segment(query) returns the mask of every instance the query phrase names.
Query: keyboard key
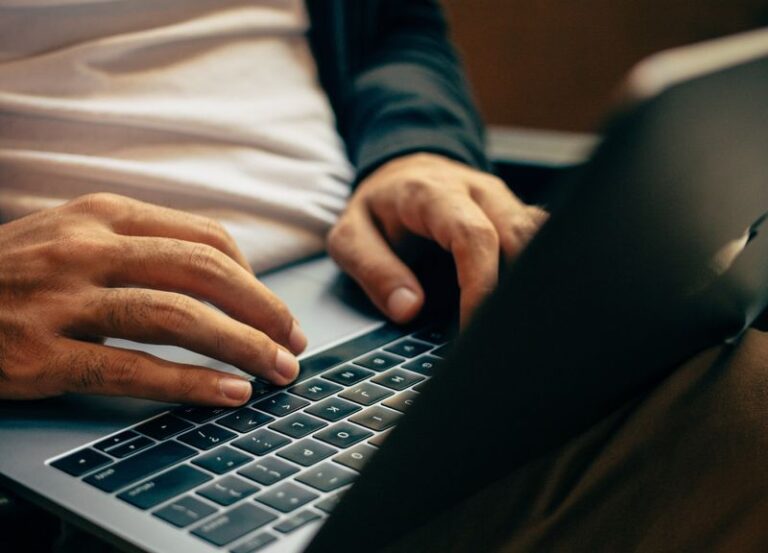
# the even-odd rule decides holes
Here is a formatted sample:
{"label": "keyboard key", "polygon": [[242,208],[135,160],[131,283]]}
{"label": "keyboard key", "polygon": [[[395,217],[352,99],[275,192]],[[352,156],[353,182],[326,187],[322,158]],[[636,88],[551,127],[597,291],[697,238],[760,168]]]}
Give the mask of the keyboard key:
{"label": "keyboard key", "polygon": [[371,405],[386,397],[394,394],[387,389],[368,382],[364,382],[348,389],[341,393],[340,397],[347,399],[366,406]]}
{"label": "keyboard key", "polygon": [[274,535],[266,532],[263,532],[249,538],[234,548],[230,550],[230,553],[253,553],[265,547],[273,542],[277,539]]}
{"label": "keyboard key", "polygon": [[335,490],[352,482],[357,477],[357,473],[352,472],[332,463],[325,462],[306,471],[297,477],[296,480],[321,491],[327,492]]}
{"label": "keyboard key", "polygon": [[109,457],[91,449],[85,449],[69,455],[51,463],[52,466],[73,476],[78,477],[86,473],[109,464],[113,461]]}
{"label": "keyboard key", "polygon": [[315,401],[321,400],[328,396],[333,394],[342,389],[341,386],[328,382],[319,378],[316,378],[311,380],[301,383],[289,389],[290,392],[310,400]]}
{"label": "keyboard key", "polygon": [[191,422],[201,424],[227,412],[229,408],[217,407],[184,406],[174,410],[174,414]]}
{"label": "keyboard key", "polygon": [[214,513],[217,509],[191,496],[185,496],[162,508],[154,512],[155,516],[177,527],[182,528],[198,521]]}
{"label": "keyboard key", "polygon": [[376,435],[368,441],[368,443],[375,446],[380,447],[389,435],[391,433],[391,429],[380,433]]}
{"label": "keyboard key", "polygon": [[434,373],[444,361],[443,359],[427,354],[402,365],[403,368],[419,373],[426,376],[432,376]]}
{"label": "keyboard key", "polygon": [[337,397],[333,397],[312,406],[306,409],[306,412],[315,415],[331,422],[335,422],[344,418],[350,414],[360,410],[360,406]]}
{"label": "keyboard key", "polygon": [[358,444],[357,446],[342,452],[333,458],[333,461],[360,472],[364,466],[377,451],[377,449],[365,444]]}
{"label": "keyboard key", "polygon": [[244,450],[255,455],[262,456],[291,442],[289,439],[281,435],[266,429],[260,429],[245,436],[233,442],[232,445]]}
{"label": "keyboard key", "polygon": [[269,486],[295,473],[299,470],[296,466],[272,456],[270,456],[249,465],[238,471],[239,474],[256,482],[265,486]]}
{"label": "keyboard key", "polygon": [[316,433],[314,437],[318,439],[331,444],[340,448],[345,448],[365,439],[373,434],[359,426],[345,422],[341,422],[329,428]]}
{"label": "keyboard key", "polygon": [[223,546],[261,527],[277,518],[274,514],[254,504],[245,503],[209,520],[193,530],[193,534],[219,547]]}
{"label": "keyboard key", "polygon": [[417,392],[421,392],[424,388],[427,383],[427,381],[425,381],[423,382],[418,384],[413,387],[412,390]]}
{"label": "keyboard key", "polygon": [[93,447],[101,451],[107,451],[112,448],[123,444],[136,438],[138,434],[130,430],[128,430],[115,435],[97,443]]}
{"label": "keyboard key", "polygon": [[256,500],[277,510],[286,513],[302,506],[318,497],[318,495],[291,482],[285,482],[274,488],[268,490],[256,497]]}
{"label": "keyboard key", "polygon": [[410,390],[407,390],[382,402],[382,405],[401,412],[405,412],[413,403],[419,394]]}
{"label": "keyboard key", "polygon": [[182,465],[169,471],[156,476],[133,487],[118,495],[117,497],[141,509],[148,509],[168,500],[212,479],[212,477],[187,465]]}
{"label": "keyboard key", "polygon": [[193,459],[192,463],[216,474],[223,474],[241,466],[252,460],[250,456],[229,447],[225,446]]}
{"label": "keyboard key", "polygon": [[196,491],[198,494],[223,506],[228,506],[233,504],[242,499],[259,491],[258,487],[242,479],[232,476],[227,476]]}
{"label": "keyboard key", "polygon": [[404,360],[400,357],[386,353],[380,352],[376,352],[354,361],[354,363],[363,367],[377,371],[382,371],[395,366]]}
{"label": "keyboard key", "polygon": [[337,450],[314,440],[310,439],[304,439],[280,451],[278,455],[303,466],[309,466],[326,458],[337,452]]}
{"label": "keyboard key", "polygon": [[216,423],[241,433],[246,433],[275,420],[274,418],[254,409],[246,408],[242,408],[218,420]]}
{"label": "keyboard key", "polygon": [[254,404],[256,400],[274,392],[278,387],[271,383],[259,380],[251,380],[251,384],[252,390],[251,400]]}
{"label": "keyboard key", "polygon": [[196,428],[178,438],[179,440],[202,450],[207,450],[236,437],[236,434],[219,426],[211,424],[207,424]]}
{"label": "keyboard key", "polygon": [[122,458],[147,448],[156,443],[152,440],[144,436],[139,436],[139,437],[129,442],[109,450],[108,453],[113,456],[118,458]]}
{"label": "keyboard key", "polygon": [[423,353],[432,348],[431,344],[424,343],[409,339],[405,339],[384,348],[385,351],[398,355],[402,357],[411,358],[415,357]]}
{"label": "keyboard key", "polygon": [[377,405],[367,409],[362,412],[350,417],[350,421],[361,425],[376,431],[382,431],[395,425],[402,414],[396,411]]}
{"label": "keyboard key", "polygon": [[344,366],[330,371],[322,375],[324,378],[345,386],[353,385],[375,374],[375,372],[352,365],[346,365]]}
{"label": "keyboard key", "polygon": [[294,438],[301,438],[327,425],[327,423],[314,417],[312,417],[304,413],[300,412],[280,420],[268,428],[275,430]]}
{"label": "keyboard key", "polygon": [[343,493],[337,493],[325,499],[320,501],[313,506],[325,512],[330,514],[336,507],[339,503]]}
{"label": "keyboard key", "polygon": [[415,333],[413,336],[418,339],[436,345],[441,345],[448,341],[448,332],[444,329],[434,327]]}
{"label": "keyboard key", "polygon": [[179,462],[195,455],[197,451],[186,446],[173,441],[162,443],[99,471],[84,479],[84,481],[106,492],[112,492],[151,475]]}
{"label": "keyboard key", "polygon": [[260,401],[254,404],[255,408],[265,411],[273,415],[281,417],[291,413],[309,404],[306,400],[284,393],[280,393],[276,395]]}
{"label": "keyboard key", "polygon": [[310,522],[321,518],[321,515],[315,511],[308,509],[306,509],[274,526],[274,529],[282,533],[289,533],[305,525]]}
{"label": "keyboard key", "polygon": [[372,379],[372,382],[376,383],[397,391],[403,390],[425,379],[425,377],[415,373],[398,368],[394,368]]}
{"label": "keyboard key", "polygon": [[446,358],[450,353],[452,349],[451,344],[446,344],[432,351],[431,354],[439,357]]}
{"label": "keyboard key", "polygon": [[136,428],[137,431],[156,440],[163,440],[193,427],[193,425],[169,414],[166,414],[142,424]]}
{"label": "keyboard key", "polygon": [[385,324],[370,332],[359,336],[341,344],[325,350],[301,361],[301,375],[315,376],[350,359],[355,358],[398,339],[404,335],[402,330],[389,324]]}

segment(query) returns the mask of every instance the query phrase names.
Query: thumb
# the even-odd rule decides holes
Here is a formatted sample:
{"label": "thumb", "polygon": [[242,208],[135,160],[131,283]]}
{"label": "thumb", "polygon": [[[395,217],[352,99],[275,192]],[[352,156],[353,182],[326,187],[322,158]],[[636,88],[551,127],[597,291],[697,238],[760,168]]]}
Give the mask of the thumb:
{"label": "thumb", "polygon": [[424,303],[424,292],[415,275],[392,250],[367,212],[360,208],[351,207],[342,217],[328,235],[328,251],[331,256],[363,289],[374,304],[391,319],[397,323],[406,323],[418,314]]}

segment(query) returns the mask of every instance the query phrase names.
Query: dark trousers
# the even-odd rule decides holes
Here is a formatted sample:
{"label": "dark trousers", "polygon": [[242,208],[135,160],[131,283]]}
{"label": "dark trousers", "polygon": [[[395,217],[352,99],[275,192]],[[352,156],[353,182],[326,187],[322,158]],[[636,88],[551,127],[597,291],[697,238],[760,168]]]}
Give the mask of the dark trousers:
{"label": "dark trousers", "polygon": [[512,473],[405,538],[387,551],[479,552],[483,551],[596,553],[601,552],[768,552],[768,333],[749,330],[738,345],[708,349],[680,367],[648,394],[634,401],[555,452]]}

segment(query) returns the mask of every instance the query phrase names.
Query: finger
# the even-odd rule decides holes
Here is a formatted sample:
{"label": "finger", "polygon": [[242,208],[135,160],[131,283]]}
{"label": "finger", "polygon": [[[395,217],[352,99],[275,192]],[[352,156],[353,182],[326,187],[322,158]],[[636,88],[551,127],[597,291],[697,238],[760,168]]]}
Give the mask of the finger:
{"label": "finger", "polygon": [[406,265],[395,255],[362,205],[351,205],[330,233],[328,239],[328,252],[342,269],[358,283],[377,307],[395,322],[404,323],[416,317],[424,302],[424,292],[416,277]]}
{"label": "finger", "polygon": [[472,197],[493,224],[498,234],[502,251],[507,261],[512,261],[519,255],[535,235],[546,220],[548,216],[546,212],[535,206],[528,206],[523,203],[510,191],[502,184],[500,187],[492,187],[472,190]]}
{"label": "finger", "polygon": [[465,325],[476,308],[496,286],[498,280],[499,260],[499,238],[493,225],[480,208],[468,195],[458,193],[434,194],[428,201],[415,202],[402,200],[398,205],[402,220],[410,231],[433,240],[451,253],[456,264],[458,281],[461,292],[460,308],[461,324]]}
{"label": "finger", "polygon": [[265,286],[231,259],[210,246],[173,239],[141,237],[125,237],[121,243],[122,256],[106,270],[104,285],[113,286],[133,286],[179,292],[193,296],[213,304],[235,319],[264,332],[271,338],[295,353],[301,352],[306,346],[307,340],[301,329],[283,302]]}
{"label": "finger", "polygon": [[248,380],[211,369],[170,362],[141,352],[112,347],[62,339],[59,353],[48,362],[45,373],[54,375],[61,380],[60,389],[66,392],[136,397],[169,402],[226,406],[240,406],[250,399],[251,386]]}
{"label": "finger", "polygon": [[286,385],[298,376],[299,366],[297,359],[264,334],[217,311],[188,296],[163,291],[121,288],[95,291],[90,300],[86,302],[76,321],[77,330],[92,335],[129,339],[137,342],[175,345],[231,364],[246,372],[260,376],[278,385]]}
{"label": "finger", "polygon": [[80,205],[89,212],[101,214],[116,233],[124,235],[173,238],[212,246],[233,259],[246,270],[252,273],[251,267],[231,236],[222,225],[213,219],[168,208],[113,194],[97,193],[79,198],[75,205]]}

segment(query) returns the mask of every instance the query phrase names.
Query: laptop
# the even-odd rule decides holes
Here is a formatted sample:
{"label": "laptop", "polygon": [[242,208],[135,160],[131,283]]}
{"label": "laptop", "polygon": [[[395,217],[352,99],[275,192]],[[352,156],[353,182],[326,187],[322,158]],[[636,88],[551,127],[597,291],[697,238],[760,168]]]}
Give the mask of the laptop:
{"label": "laptop", "polygon": [[[346,301],[348,284],[328,258],[313,259],[265,276],[264,282],[285,299],[307,332],[313,349],[301,359],[301,375],[295,384],[280,390],[254,380],[254,396],[246,407],[232,410],[168,405],[140,400],[74,396],[26,403],[0,402],[0,483],[127,551],[209,553],[218,552],[375,551],[397,541],[438,513],[581,432],[664,377],[677,364],[707,346],[737,337],[768,304],[768,182],[768,110],[768,34],[759,31],[665,56],[641,65],[627,82],[635,100],[614,118],[590,162],[567,175],[550,207],[552,218],[504,277],[498,289],[456,341],[450,342],[446,319],[415,328],[397,328]],[[181,362],[234,370],[180,349],[132,345]]]}

